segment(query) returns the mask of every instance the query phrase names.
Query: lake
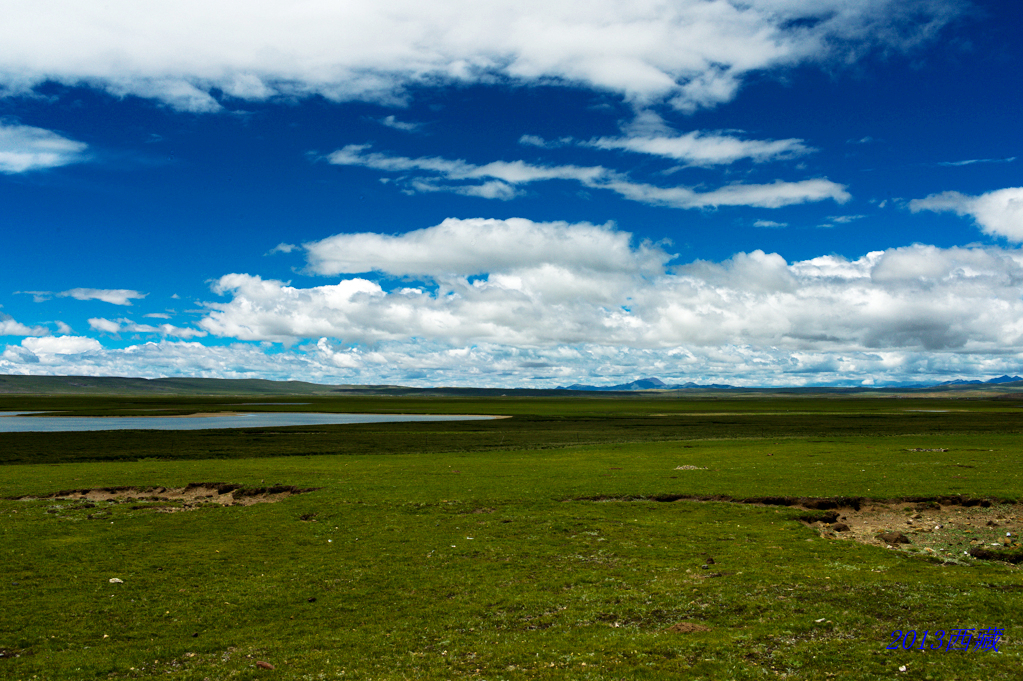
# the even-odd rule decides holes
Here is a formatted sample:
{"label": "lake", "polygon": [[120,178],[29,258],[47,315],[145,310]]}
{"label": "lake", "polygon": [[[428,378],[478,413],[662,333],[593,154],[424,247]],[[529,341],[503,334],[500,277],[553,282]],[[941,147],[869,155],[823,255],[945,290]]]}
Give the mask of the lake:
{"label": "lake", "polygon": [[208,416],[154,417],[41,417],[24,415],[42,412],[0,412],[0,432],[70,432],[120,430],[190,430],[248,428],[402,422],[461,421],[493,419],[497,417],[482,415],[379,414],[295,413],[270,412],[248,413]]}

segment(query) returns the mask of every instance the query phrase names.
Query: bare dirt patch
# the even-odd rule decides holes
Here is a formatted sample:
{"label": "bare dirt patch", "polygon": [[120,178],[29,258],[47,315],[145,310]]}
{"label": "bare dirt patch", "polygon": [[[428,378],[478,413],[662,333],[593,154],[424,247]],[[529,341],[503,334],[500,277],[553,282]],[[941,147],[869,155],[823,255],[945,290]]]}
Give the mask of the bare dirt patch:
{"label": "bare dirt patch", "polygon": [[888,547],[954,561],[972,558],[1018,562],[1017,556],[1023,554],[1019,533],[1023,526],[1023,507],[1015,504],[979,503],[967,505],[944,503],[937,501],[914,502],[900,501],[871,501],[861,503],[858,508],[844,507],[837,509],[824,520],[808,523],[817,528],[822,537]]}
{"label": "bare dirt patch", "polygon": [[736,498],[724,496],[659,495],[652,497],[591,497],[576,500],[599,501],[711,501],[764,506],[781,506],[806,511],[797,519],[817,530],[821,537],[838,541],[854,541],[954,563],[962,563],[977,559],[1023,564],[1023,542],[1019,539],[1023,529],[1023,504],[955,495],[929,498],[918,497],[893,500],[875,500],[858,497],[813,498],[807,497],[764,497]]}
{"label": "bare dirt patch", "polygon": [[275,503],[296,494],[311,492],[320,488],[309,488],[301,489],[294,486],[278,485],[254,488],[228,483],[207,482],[203,483],[191,483],[184,487],[175,488],[161,487],[112,487],[58,491],[50,495],[14,497],[15,500],[29,501],[38,500],[57,500],[80,501],[86,504],[94,504],[100,502],[127,503],[165,503],[154,510],[165,512],[192,510],[208,505],[231,506],[248,506],[261,503]]}

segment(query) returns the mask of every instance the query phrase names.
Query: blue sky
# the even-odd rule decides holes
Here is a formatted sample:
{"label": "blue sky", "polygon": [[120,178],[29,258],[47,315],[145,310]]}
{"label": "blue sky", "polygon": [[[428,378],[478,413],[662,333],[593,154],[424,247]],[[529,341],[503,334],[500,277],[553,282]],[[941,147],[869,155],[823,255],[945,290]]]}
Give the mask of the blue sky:
{"label": "blue sky", "polygon": [[1023,104],[1023,9],[1018,2],[853,0],[497,1],[293,3],[114,2],[97,9],[60,1],[13,10],[0,28],[0,225],[5,243],[0,274],[0,373],[274,378],[336,383],[545,387],[575,383],[615,383],[640,377],[747,385],[851,385],[986,377],[1023,372],[1023,135],[1019,122]]}

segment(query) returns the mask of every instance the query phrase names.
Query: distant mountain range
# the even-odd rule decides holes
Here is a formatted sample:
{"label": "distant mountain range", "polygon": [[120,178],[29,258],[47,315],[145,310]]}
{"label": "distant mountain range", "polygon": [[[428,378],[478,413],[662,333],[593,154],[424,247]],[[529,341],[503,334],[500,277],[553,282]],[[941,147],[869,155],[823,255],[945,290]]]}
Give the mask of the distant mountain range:
{"label": "distant mountain range", "polygon": [[[580,391],[632,391],[655,390],[704,389],[739,389],[739,387],[727,384],[702,384],[691,382],[672,384],[668,384],[655,377],[651,377],[611,386],[599,386],[580,384],[575,384],[567,386],[559,386],[558,389]],[[892,385],[886,387],[901,388],[932,388],[977,385],[991,385],[1023,382],[1023,377],[1005,375],[984,381],[978,380],[964,380],[960,379],[936,384],[925,384],[921,383]]]}
{"label": "distant mountain range", "polygon": [[688,382],[668,384],[656,377],[641,378],[627,383],[605,386],[577,384],[550,389],[457,387],[431,387],[421,388],[393,385],[327,385],[293,381],[277,381],[257,379],[170,378],[150,379],[132,377],[30,376],[0,375],[0,395],[65,395],[69,394],[94,395],[130,394],[149,395],[263,395],[354,396],[365,395],[470,397],[475,396],[556,396],[571,392],[626,392],[688,390],[786,393],[872,393],[877,391],[924,390],[989,390],[993,392],[1023,391],[1023,377],[1006,375],[986,380],[956,380],[939,383],[908,383],[877,386],[849,385],[845,386],[769,387],[743,387],[726,384]]}
{"label": "distant mountain range", "polygon": [[651,390],[669,390],[698,388],[711,389],[731,389],[737,386],[722,384],[699,384],[692,382],[673,384],[667,384],[657,378],[646,378],[636,380],[629,383],[607,386],[596,386],[580,384],[575,384],[567,386],[559,386],[558,389],[582,391],[628,391]]}
{"label": "distant mountain range", "polygon": [[1003,375],[1002,376],[985,381],[975,380],[958,380],[945,382],[937,385],[942,386],[964,385],[985,384],[997,384],[1023,382],[1023,377]]}

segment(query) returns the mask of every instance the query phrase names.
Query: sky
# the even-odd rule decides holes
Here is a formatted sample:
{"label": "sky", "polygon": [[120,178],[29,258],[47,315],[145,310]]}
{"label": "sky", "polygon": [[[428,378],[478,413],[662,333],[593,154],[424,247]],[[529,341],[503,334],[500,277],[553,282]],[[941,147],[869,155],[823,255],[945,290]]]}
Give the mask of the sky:
{"label": "sky", "polygon": [[0,374],[252,378],[328,383],[545,388],[578,383],[608,385],[653,376],[670,383],[724,383],[740,386],[890,385],[1023,374],[1023,6],[1018,0],[476,0],[304,2],[38,0],[8,3],[0,32]]}

